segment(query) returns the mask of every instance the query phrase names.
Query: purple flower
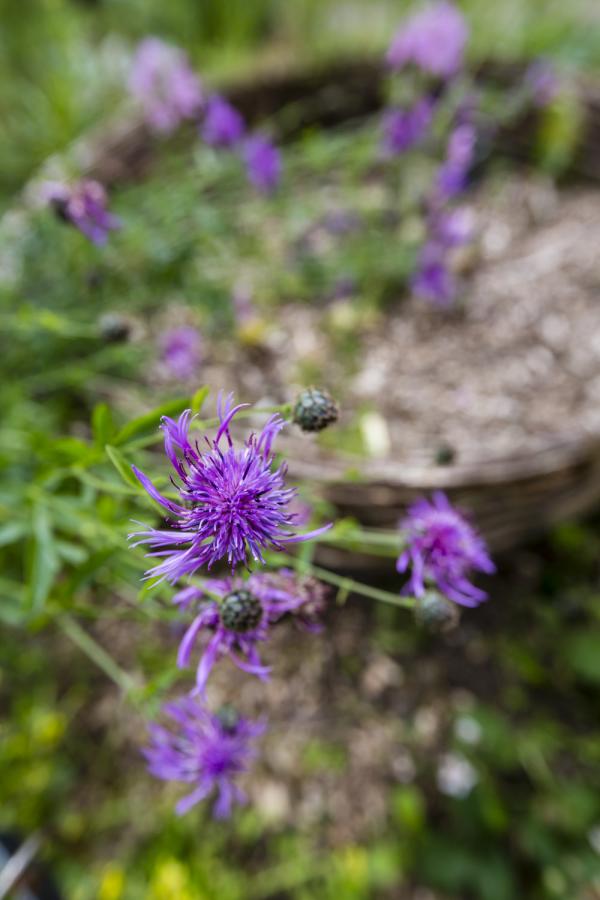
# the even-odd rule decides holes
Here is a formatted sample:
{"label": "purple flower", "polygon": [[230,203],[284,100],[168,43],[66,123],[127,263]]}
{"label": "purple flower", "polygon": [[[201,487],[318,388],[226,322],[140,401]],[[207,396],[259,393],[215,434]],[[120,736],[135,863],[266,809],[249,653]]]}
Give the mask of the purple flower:
{"label": "purple flower", "polygon": [[420,598],[426,593],[427,585],[436,587],[451,600],[461,605],[472,607],[487,599],[487,594],[470,583],[467,577],[472,570],[493,574],[495,567],[490,558],[484,541],[464,517],[452,506],[444,493],[435,492],[431,501],[422,498],[411,506],[406,517],[399,525],[406,539],[406,547],[397,560],[397,571],[403,573],[410,570],[410,578],[405,589]]}
{"label": "purple flower", "polygon": [[202,360],[202,341],[200,333],[195,328],[187,326],[169,330],[161,339],[162,361],[172,378],[184,381],[189,380],[196,375]]}
{"label": "purple flower", "polygon": [[476,132],[474,126],[468,123],[464,123],[457,126],[450,135],[446,158],[438,172],[436,183],[436,193],[438,202],[443,202],[462,192],[466,186],[468,174],[473,162],[476,143]]}
{"label": "purple flower", "polygon": [[247,140],[244,145],[243,155],[246,166],[248,179],[252,185],[262,192],[268,193],[274,190],[279,183],[281,172],[281,159],[279,151],[269,139],[261,135],[255,135]]}
{"label": "purple flower", "polygon": [[207,640],[197,668],[195,693],[203,693],[212,668],[219,658],[227,656],[243,671],[263,679],[268,678],[271,669],[262,663],[256,646],[268,639],[271,626],[288,613],[294,613],[304,627],[313,632],[319,629],[318,618],[325,605],[326,588],[311,578],[298,579],[291,570],[283,569],[276,573],[253,573],[246,580],[236,577],[206,581],[204,589],[191,586],[179,591],[172,599],[183,609],[197,607],[198,611],[180,643],[177,661],[179,668],[187,668],[192,652],[200,633],[207,632]]}
{"label": "purple flower", "polygon": [[420,100],[410,109],[392,109],[387,112],[383,120],[383,140],[382,144],[384,152],[388,155],[398,155],[404,153],[422,140],[426,135],[431,125],[434,107],[434,103],[431,98],[427,97]]}
{"label": "purple flower", "polygon": [[211,146],[231,148],[240,142],[245,132],[244,120],[241,115],[229,102],[219,95],[213,95],[208,102],[203,122],[201,128],[201,135],[204,141]]}
{"label": "purple flower", "polygon": [[543,58],[539,58],[532,63],[528,68],[525,74],[525,83],[535,105],[540,108],[548,106],[556,98],[559,88],[559,80],[554,67],[551,62]]}
{"label": "purple flower", "polygon": [[191,410],[185,411],[177,421],[164,416],[162,422],[166,453],[180,482],[179,491],[180,503],[162,496],[151,481],[134,466],[133,471],[149,495],[169,512],[169,530],[152,529],[131,536],[153,548],[150,557],[164,557],[164,561],[149,570],[146,577],[166,579],[172,583],[204,566],[209,567],[226,557],[233,571],[239,563],[246,564],[248,556],[264,564],[262,552],[267,549],[283,550],[292,543],[308,540],[328,529],[329,525],[304,535],[293,534],[296,519],[288,506],[296,493],[295,489],[285,487],[286,465],[274,466],[273,441],[286,422],[278,415],[271,416],[258,436],[252,434],[239,451],[235,449],[230,431],[232,420],[248,403],[233,407],[233,395],[224,400],[220,394],[217,406],[220,426],[214,439],[205,438],[206,447],[201,450],[197,440],[192,444],[189,438]]}
{"label": "purple flower", "polygon": [[417,270],[411,281],[411,288],[415,295],[439,307],[447,307],[452,304],[456,296],[456,283],[449,265],[447,252],[437,243],[431,242],[424,245],[420,253]]}
{"label": "purple flower", "polygon": [[152,129],[158,132],[170,133],[178,127],[182,121],[193,118],[199,113],[204,100],[201,82],[192,69],[185,53],[178,48],[170,45],[155,37],[150,37],[143,40],[138,46],[133,62],[128,83],[129,90],[142,107],[146,120]]}
{"label": "purple flower", "polygon": [[95,244],[100,245],[106,243],[109,231],[120,228],[120,220],[107,211],[107,197],[105,189],[99,182],[92,180],[84,180],[70,187],[58,182],[48,182],[42,187],[43,196],[53,207],[61,218],[70,223]]}
{"label": "purple flower", "polygon": [[461,246],[468,243],[472,239],[474,228],[474,213],[469,207],[457,207],[453,209],[436,211],[431,213],[428,223],[428,229],[431,239],[445,249],[449,249]]}
{"label": "purple flower", "polygon": [[215,791],[217,796],[213,809],[214,818],[229,817],[233,803],[245,803],[246,797],[233,779],[246,770],[256,754],[251,745],[251,741],[263,733],[265,723],[248,720],[226,710],[222,716],[211,714],[194,698],[186,697],[164,706],[164,712],[175,722],[175,729],[171,730],[155,724],[150,725],[151,744],[143,750],[151,774],[162,780],[183,782],[191,787],[191,792],[176,804],[176,813],[182,815]]}
{"label": "purple flower", "polygon": [[455,75],[462,65],[464,52],[468,37],[468,26],[462,15],[452,3],[443,1],[428,5],[408,19],[404,25],[395,36],[388,51],[387,60],[391,68],[398,70],[411,63],[422,70],[435,76],[447,79]]}

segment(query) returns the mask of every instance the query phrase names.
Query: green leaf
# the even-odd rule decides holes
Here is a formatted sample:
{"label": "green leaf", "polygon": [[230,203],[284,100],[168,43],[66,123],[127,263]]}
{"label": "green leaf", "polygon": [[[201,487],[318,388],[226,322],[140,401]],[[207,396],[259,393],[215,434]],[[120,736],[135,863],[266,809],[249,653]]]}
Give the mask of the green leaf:
{"label": "green leaf", "polygon": [[139,483],[132,470],[131,465],[122,453],[115,447],[110,445],[106,445],[105,450],[110,460],[124,481],[128,484],[136,487],[140,487]]}
{"label": "green leaf", "polygon": [[158,428],[162,416],[174,416],[179,414],[190,406],[190,399],[187,397],[171,401],[131,421],[120,430],[112,442],[112,446],[120,446],[143,434],[154,430]]}
{"label": "green leaf", "polygon": [[195,392],[192,398],[191,405],[192,413],[197,414],[201,412],[203,405],[208,395],[210,390],[208,386],[203,386]]}
{"label": "green leaf", "polygon": [[24,618],[24,612],[23,595],[24,591],[23,586],[19,583],[0,576],[0,621],[7,625],[14,626],[21,624]]}
{"label": "green leaf", "polygon": [[99,447],[103,447],[110,442],[115,432],[115,427],[111,411],[107,404],[103,403],[99,403],[95,407],[92,414],[92,429],[95,443]]}
{"label": "green leaf", "polygon": [[56,548],[48,508],[41,504],[37,504],[33,509],[32,522],[32,540],[27,569],[27,605],[32,611],[39,612],[44,606],[59,568],[59,560]]}
{"label": "green leaf", "polygon": [[132,496],[138,494],[139,484],[136,479],[135,484],[135,488],[131,485],[125,486],[119,481],[101,478],[85,470],[76,469],[73,474],[83,483],[106,495]]}
{"label": "green leaf", "polygon": [[21,539],[25,534],[27,529],[24,522],[12,521],[0,527],[0,547],[9,545]]}

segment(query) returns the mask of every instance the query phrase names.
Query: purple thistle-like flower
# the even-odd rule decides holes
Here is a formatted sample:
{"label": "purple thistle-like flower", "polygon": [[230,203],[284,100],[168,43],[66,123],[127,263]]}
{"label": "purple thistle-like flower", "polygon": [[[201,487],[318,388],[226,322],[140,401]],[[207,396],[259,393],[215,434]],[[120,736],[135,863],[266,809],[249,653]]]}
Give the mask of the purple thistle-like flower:
{"label": "purple thistle-like flower", "polygon": [[281,158],[279,150],[269,139],[261,135],[254,135],[245,142],[243,149],[243,155],[246,166],[248,181],[260,191],[266,193],[272,192],[278,185],[281,174]]}
{"label": "purple thistle-like flower", "polygon": [[411,63],[427,73],[448,80],[462,68],[465,47],[468,39],[469,29],[463,16],[453,4],[443,1],[430,4],[409,18],[395,36],[388,51],[387,60],[391,68],[398,70]]}
{"label": "purple thistle-like flower", "polygon": [[390,156],[402,154],[423,140],[430,128],[433,116],[434,103],[431,98],[427,97],[420,100],[412,107],[408,109],[390,109],[383,118],[383,136],[382,145],[384,153]]}
{"label": "purple thistle-like flower", "polygon": [[209,145],[214,147],[231,148],[238,144],[244,136],[245,130],[244,120],[241,115],[229,102],[219,95],[213,95],[208,102],[201,128],[202,139]]}
{"label": "purple thistle-like flower", "polygon": [[105,189],[99,182],[87,179],[72,186],[57,182],[46,182],[42,188],[43,198],[48,201],[62,219],[70,223],[96,245],[105,244],[110,231],[120,228],[121,224],[119,219],[107,211],[107,195]]}
{"label": "purple thistle-like flower", "polygon": [[273,442],[285,423],[279,414],[271,416],[258,436],[252,434],[240,450],[235,449],[230,431],[231,423],[238,412],[249,404],[233,405],[233,395],[224,400],[220,394],[217,407],[220,424],[215,439],[205,438],[206,448],[201,449],[197,441],[192,444],[189,437],[191,410],[186,410],[176,422],[167,416],[162,419],[166,453],[180,482],[179,491],[180,502],[175,502],[161,495],[149,478],[134,466],[133,471],[149,495],[169,513],[169,530],[153,529],[135,534],[136,544],[147,544],[152,548],[149,557],[164,557],[163,561],[148,571],[147,576],[167,580],[172,583],[204,566],[209,568],[220,559],[226,558],[233,571],[238,564],[246,564],[248,556],[262,564],[265,549],[282,550],[293,543],[307,540],[327,530],[329,525],[303,535],[294,534],[292,529],[298,522],[288,506],[296,493],[295,489],[285,487],[286,464],[274,467]]}
{"label": "purple thistle-like flower", "polygon": [[245,803],[246,796],[233,779],[246,770],[256,754],[251,745],[253,740],[262,734],[265,728],[264,723],[245,719],[236,715],[215,715],[206,710],[197,699],[186,697],[164,706],[164,711],[175,723],[174,731],[155,724],[150,725],[151,744],[142,751],[152,775],[166,781],[179,781],[191,787],[191,792],[176,804],[176,813],[181,816],[214,792],[218,794],[213,809],[214,816],[219,819],[229,817],[234,803]]}
{"label": "purple thistle-like flower", "polygon": [[432,500],[422,499],[412,505],[400,526],[406,538],[406,547],[397,559],[397,571],[403,573],[410,570],[410,577],[405,590],[420,598],[426,593],[427,585],[437,587],[446,597],[460,605],[472,607],[487,599],[487,594],[473,585],[467,578],[471,570],[492,574],[496,569],[489,555],[485,542],[460,512],[453,507],[444,493],[435,491]]}
{"label": "purple thistle-like flower", "polygon": [[172,329],[165,333],[161,340],[161,360],[172,378],[184,381],[189,380],[196,375],[202,361],[202,338],[197,329],[187,326]]}
{"label": "purple thistle-like flower", "polygon": [[191,67],[185,53],[180,49],[170,45],[155,37],[150,37],[143,40],[138,46],[133,62],[128,83],[129,91],[140,104],[146,120],[152,129],[158,132],[169,133],[173,131],[185,120],[193,118],[199,114],[204,100],[203,90],[200,80]]}
{"label": "purple thistle-like flower", "polygon": [[313,578],[297,578],[291,570],[283,569],[276,573],[254,572],[246,580],[236,577],[207,581],[204,589],[191,586],[179,591],[172,599],[183,609],[197,607],[198,611],[180,643],[177,661],[179,668],[186,668],[197,640],[206,631],[207,638],[196,672],[196,693],[203,693],[212,668],[219,658],[227,655],[237,667],[264,680],[269,677],[270,669],[261,662],[257,647],[269,637],[270,627],[288,613],[293,614],[305,629],[314,632],[320,630],[319,618],[325,606],[326,588]]}
{"label": "purple thistle-like flower", "polygon": [[525,84],[531,95],[534,105],[540,108],[544,108],[553,102],[559,91],[559,80],[555,69],[552,63],[548,59],[540,58],[531,63],[525,74]]}

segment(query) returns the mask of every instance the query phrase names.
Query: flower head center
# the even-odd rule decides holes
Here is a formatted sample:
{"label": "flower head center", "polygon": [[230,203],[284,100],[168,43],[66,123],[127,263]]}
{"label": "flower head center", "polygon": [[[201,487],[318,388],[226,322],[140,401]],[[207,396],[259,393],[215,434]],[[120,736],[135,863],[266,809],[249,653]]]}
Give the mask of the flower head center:
{"label": "flower head center", "polygon": [[220,616],[222,624],[226,629],[239,633],[246,633],[257,628],[263,618],[263,609],[259,600],[247,590],[242,589],[229,593],[223,600],[220,607]]}

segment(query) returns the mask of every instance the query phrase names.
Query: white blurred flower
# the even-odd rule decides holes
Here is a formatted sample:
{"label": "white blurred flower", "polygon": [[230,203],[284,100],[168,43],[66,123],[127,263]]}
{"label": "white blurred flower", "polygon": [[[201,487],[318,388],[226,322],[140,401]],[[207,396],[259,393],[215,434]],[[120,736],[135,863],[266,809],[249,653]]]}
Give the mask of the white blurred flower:
{"label": "white blurred flower", "polygon": [[437,772],[437,784],[440,791],[449,796],[461,798],[467,796],[478,782],[478,774],[468,760],[463,757],[453,754],[445,754],[440,761]]}

